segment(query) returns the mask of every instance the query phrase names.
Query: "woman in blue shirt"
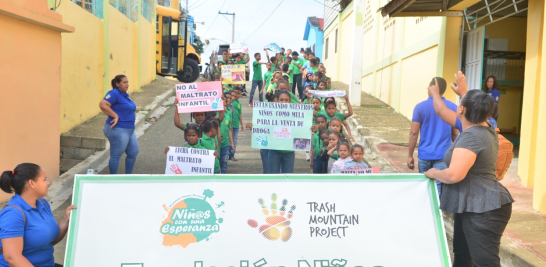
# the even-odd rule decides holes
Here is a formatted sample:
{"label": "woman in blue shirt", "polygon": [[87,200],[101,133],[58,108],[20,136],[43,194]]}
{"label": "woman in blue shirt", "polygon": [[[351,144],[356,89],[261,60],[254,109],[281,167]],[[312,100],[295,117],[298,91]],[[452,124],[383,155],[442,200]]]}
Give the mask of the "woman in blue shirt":
{"label": "woman in blue shirt", "polygon": [[66,209],[64,217],[57,225],[49,204],[44,198],[48,193],[48,187],[50,183],[47,179],[45,171],[35,164],[29,163],[19,164],[13,171],[4,171],[0,177],[0,188],[7,193],[16,193],[0,212],[0,234],[1,244],[0,267],[15,266],[54,267],[53,246],[62,240],[67,233],[70,214],[70,210],[77,208],[71,205]]}
{"label": "woman in blue shirt", "polygon": [[129,83],[126,75],[117,75],[111,82],[112,90],[107,93],[104,98],[98,105],[104,113],[108,115],[103,131],[110,143],[110,153],[109,168],[110,174],[117,174],[120,157],[124,152],[127,156],[125,162],[125,174],[132,174],[134,165],[139,151],[139,147],[138,140],[135,133],[135,118],[136,104],[130,98],[128,93]]}
{"label": "woman in blue shirt", "polygon": [[489,95],[491,95],[494,99],[496,104],[498,105],[499,100],[500,96],[500,92],[498,90],[499,87],[498,82],[495,76],[489,76],[486,80],[485,88],[485,92]]}

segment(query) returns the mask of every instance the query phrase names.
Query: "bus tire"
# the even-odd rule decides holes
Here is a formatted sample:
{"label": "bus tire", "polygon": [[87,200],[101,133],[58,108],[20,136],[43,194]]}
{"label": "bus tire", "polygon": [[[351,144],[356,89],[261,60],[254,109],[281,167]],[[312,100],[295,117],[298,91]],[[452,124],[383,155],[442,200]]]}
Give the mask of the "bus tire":
{"label": "bus tire", "polygon": [[185,83],[192,83],[196,81],[199,77],[200,72],[199,71],[199,67],[198,63],[194,60],[190,58],[186,58],[185,61],[185,65],[183,70],[177,73],[177,79],[182,82]]}

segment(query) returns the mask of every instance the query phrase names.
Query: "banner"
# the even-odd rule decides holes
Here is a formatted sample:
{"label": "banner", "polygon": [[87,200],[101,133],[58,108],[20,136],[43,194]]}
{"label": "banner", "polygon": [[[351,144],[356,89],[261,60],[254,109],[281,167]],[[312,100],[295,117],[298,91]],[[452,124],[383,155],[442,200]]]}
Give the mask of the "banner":
{"label": "banner", "polygon": [[356,169],[344,169],[340,170],[340,173],[343,174],[354,174],[358,175],[361,174],[365,174],[380,173],[380,168],[378,167],[372,167],[374,168]]}
{"label": "banner", "polygon": [[207,82],[183,84],[176,84],[176,96],[178,99],[178,112],[181,113],[201,112],[214,111],[219,111],[224,110],[223,102],[221,98],[222,94],[222,89],[221,82],[217,81],[212,82]]}
{"label": "banner", "polygon": [[248,48],[246,44],[234,43],[235,44],[230,44],[230,51],[232,54],[235,53],[242,53],[247,54],[248,52]]}
{"label": "banner", "polygon": [[199,149],[183,147],[171,147],[170,145],[167,155],[165,174],[214,174],[214,169],[215,159],[214,150]]}
{"label": "banner", "polygon": [[222,74],[222,83],[227,84],[245,84],[245,65],[239,64],[235,64],[237,65],[223,65],[221,66]]}
{"label": "banner", "polygon": [[323,98],[330,97],[344,97],[346,94],[346,92],[341,90],[327,91],[313,90],[309,90],[309,92],[311,95]]}
{"label": "banner", "polygon": [[265,102],[254,102],[252,119],[253,123],[251,142],[251,147],[261,149],[290,150],[298,150],[309,151],[312,145],[311,134],[311,130],[313,115],[313,105],[292,104]]}
{"label": "banner", "polygon": [[271,43],[271,44],[265,46],[264,48],[275,53],[282,53],[282,49],[275,43]]}
{"label": "banner", "polygon": [[207,267],[211,266],[264,267],[276,266],[299,267],[353,267],[358,266],[407,267],[444,267],[451,266],[445,233],[434,181],[421,174],[381,174],[364,176],[326,175],[227,175],[193,176],[153,175],[75,175],[73,204],[79,208],[71,212],[64,267],[120,266],[125,267]]}

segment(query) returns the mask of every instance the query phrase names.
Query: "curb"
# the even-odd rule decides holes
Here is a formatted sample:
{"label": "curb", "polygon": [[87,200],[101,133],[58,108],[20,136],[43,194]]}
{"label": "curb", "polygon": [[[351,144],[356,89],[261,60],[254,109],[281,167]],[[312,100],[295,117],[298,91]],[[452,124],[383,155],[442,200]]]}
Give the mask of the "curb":
{"label": "curb", "polygon": [[[110,145],[108,141],[106,141],[106,150],[98,151],[94,154],[72,168],[54,180],[49,188],[49,192],[46,198],[49,201],[52,212],[60,206],[72,195],[73,191],[74,178],[76,174],[87,174],[87,169],[92,169],[100,171],[107,166],[106,162],[109,158],[110,154]],[[163,107],[163,103],[172,96],[174,95],[175,91],[171,88],[155,98],[153,102],[145,106],[144,110],[139,112],[136,117],[135,126],[136,126],[135,131],[137,135],[137,138],[143,135],[147,128],[152,124],[146,123],[146,119],[154,115],[159,118],[168,108]]]}

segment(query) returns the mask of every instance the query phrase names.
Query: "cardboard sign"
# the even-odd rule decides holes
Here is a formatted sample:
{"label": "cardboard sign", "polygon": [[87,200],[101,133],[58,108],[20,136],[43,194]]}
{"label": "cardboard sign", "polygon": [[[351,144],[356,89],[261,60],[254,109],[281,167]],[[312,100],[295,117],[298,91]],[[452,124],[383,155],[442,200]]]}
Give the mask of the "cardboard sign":
{"label": "cardboard sign", "polygon": [[282,53],[282,49],[275,43],[271,43],[271,44],[265,46],[264,48],[275,53]]}
{"label": "cardboard sign", "polygon": [[183,147],[169,147],[169,151],[167,155],[165,174],[191,174],[195,175],[210,174],[214,174],[214,163],[215,161],[214,150],[199,149]]}
{"label": "cardboard sign", "polygon": [[265,102],[254,102],[253,113],[252,143],[250,147],[261,149],[290,150],[295,150],[309,151],[312,145],[311,134],[311,130],[313,115],[313,105],[292,104]]}
{"label": "cardboard sign", "polygon": [[343,174],[353,174],[360,175],[365,174],[380,173],[380,168],[378,167],[372,167],[374,168],[356,169],[344,169],[340,170],[340,173]]}
{"label": "cardboard sign", "polygon": [[78,208],[72,211],[66,247],[65,267],[129,266],[170,267],[253,266],[328,267],[382,266],[386,267],[415,266],[451,267],[445,233],[434,181],[421,174],[380,174],[363,176],[341,175],[291,175],[212,175],[208,176],[138,175],[75,175],[73,202]]}
{"label": "cardboard sign", "polygon": [[235,53],[242,53],[247,54],[248,52],[248,48],[246,44],[234,43],[235,44],[230,44],[230,51],[232,54]]}
{"label": "cardboard sign", "polygon": [[330,97],[343,97],[347,94],[345,93],[347,92],[339,90],[329,91],[312,90],[308,90],[311,95],[323,98]]}
{"label": "cardboard sign", "polygon": [[184,84],[176,84],[176,96],[178,99],[178,112],[181,113],[201,112],[214,111],[219,111],[224,110],[223,101],[221,100],[222,92],[222,87],[221,82],[217,81],[212,82],[207,82]]}
{"label": "cardboard sign", "polygon": [[235,65],[223,65],[221,66],[222,76],[222,83],[229,84],[245,84],[245,65],[239,64]]}

